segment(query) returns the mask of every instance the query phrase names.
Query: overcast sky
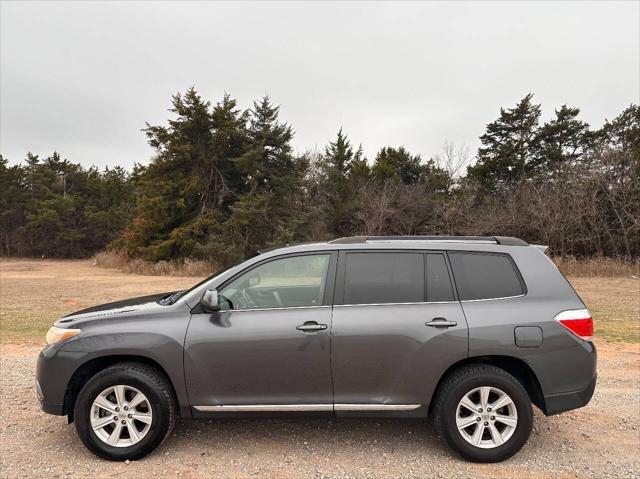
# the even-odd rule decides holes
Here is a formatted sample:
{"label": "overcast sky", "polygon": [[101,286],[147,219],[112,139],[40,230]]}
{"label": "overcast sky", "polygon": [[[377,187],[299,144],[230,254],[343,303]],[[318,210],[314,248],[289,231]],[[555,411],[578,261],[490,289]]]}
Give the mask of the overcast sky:
{"label": "overcast sky", "polygon": [[362,143],[370,160],[382,145],[403,146],[427,159],[439,152],[446,139],[475,149],[486,124],[497,117],[500,106],[510,107],[530,91],[541,104],[546,119],[563,103],[582,108],[582,119],[597,127],[640,99],[640,2],[514,2],[307,3],[199,3],[1,2],[0,76],[1,110],[0,152],[14,162],[23,159],[28,151],[45,156],[56,150],[69,160],[87,165],[131,167],[135,162],[147,163],[153,154],[141,130],[146,122],[161,124],[169,118],[170,95],[194,85],[207,100],[218,101],[226,90],[245,108],[266,92],[281,106],[281,118],[291,123],[296,132],[294,144],[297,151],[323,147],[342,125],[354,143]]}

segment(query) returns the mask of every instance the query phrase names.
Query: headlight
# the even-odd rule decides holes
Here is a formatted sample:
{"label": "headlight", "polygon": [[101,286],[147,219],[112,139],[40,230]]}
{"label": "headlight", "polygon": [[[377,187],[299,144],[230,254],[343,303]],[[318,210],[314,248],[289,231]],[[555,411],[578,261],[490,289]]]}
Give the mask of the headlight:
{"label": "headlight", "polygon": [[61,341],[64,341],[77,335],[82,331],[79,329],[69,329],[52,326],[48,331],[46,335],[46,341],[48,345],[52,345]]}

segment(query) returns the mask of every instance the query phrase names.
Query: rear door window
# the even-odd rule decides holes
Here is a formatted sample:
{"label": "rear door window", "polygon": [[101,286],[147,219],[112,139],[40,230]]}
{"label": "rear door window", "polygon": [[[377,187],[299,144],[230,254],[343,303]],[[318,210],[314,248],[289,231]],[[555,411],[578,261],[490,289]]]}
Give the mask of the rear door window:
{"label": "rear door window", "polygon": [[473,300],[502,298],[523,295],[525,291],[524,284],[518,271],[513,261],[509,255],[500,253],[452,252],[448,252],[460,300]]}
{"label": "rear door window", "polygon": [[427,301],[433,302],[454,301],[454,294],[445,258],[443,254],[436,254],[430,253],[426,255],[427,279]]}
{"label": "rear door window", "polygon": [[344,292],[344,304],[416,303],[425,301],[424,255],[420,253],[386,252],[356,253],[346,253]]}

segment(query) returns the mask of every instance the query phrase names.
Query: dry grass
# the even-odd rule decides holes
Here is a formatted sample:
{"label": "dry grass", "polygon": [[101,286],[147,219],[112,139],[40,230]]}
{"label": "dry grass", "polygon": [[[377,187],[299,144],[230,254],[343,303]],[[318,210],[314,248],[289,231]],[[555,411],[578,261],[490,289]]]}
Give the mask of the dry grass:
{"label": "dry grass", "polygon": [[577,277],[633,277],[640,278],[640,259],[630,260],[600,257],[588,259],[579,259],[572,257],[561,258],[556,256],[553,260],[556,265],[566,276]]}
{"label": "dry grass", "polygon": [[153,277],[130,274],[112,269],[104,269],[95,267],[90,260],[42,260],[8,259],[1,258],[0,263],[0,338],[3,343],[42,342],[45,334],[51,323],[62,316],[89,306],[137,296],[163,292],[169,292],[187,288],[197,283],[200,279],[192,277],[158,276]]}
{"label": "dry grass", "polygon": [[587,278],[569,277],[570,281],[591,312],[595,322],[595,337],[611,341],[640,343],[640,279],[628,278]]}
{"label": "dry grass", "polygon": [[[155,263],[149,262],[139,259],[127,260],[124,255],[115,251],[105,251],[95,255],[93,259],[96,265],[102,268],[111,268],[134,274],[157,276],[165,275],[170,276],[193,276],[197,277],[211,275],[220,269],[219,265],[206,261],[189,259],[170,261],[162,261]],[[602,257],[587,259],[579,259],[572,257],[556,257],[552,260],[566,276],[577,277],[640,277],[640,260],[628,260]]]}
{"label": "dry grass", "polygon": [[128,260],[120,253],[113,251],[106,251],[98,253],[94,256],[93,260],[96,265],[102,268],[106,268],[117,269],[129,273],[151,276],[179,276],[183,277],[188,276],[199,277],[208,276],[218,271],[221,267],[214,263],[190,259],[170,261],[162,261],[154,263],[140,259]]}
{"label": "dry grass", "polygon": [[[50,324],[61,316],[88,306],[131,297],[183,289],[194,284],[201,278],[169,276],[147,276],[131,274],[113,269],[97,268],[90,260],[44,260],[0,259],[0,335],[3,343],[41,342]],[[640,280],[629,277],[568,277],[595,317],[596,328],[596,338],[619,342],[640,342]]]}

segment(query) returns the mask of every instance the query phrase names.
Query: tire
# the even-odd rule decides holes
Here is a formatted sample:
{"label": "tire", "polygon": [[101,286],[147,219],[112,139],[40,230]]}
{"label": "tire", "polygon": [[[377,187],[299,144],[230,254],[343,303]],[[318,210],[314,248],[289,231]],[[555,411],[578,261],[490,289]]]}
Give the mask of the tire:
{"label": "tire", "polygon": [[[82,388],[77,398],[74,410],[76,429],[81,440],[90,451],[102,458],[115,461],[134,460],[140,459],[154,450],[169,436],[175,425],[177,409],[172,389],[165,376],[154,368],[138,363],[120,363],[109,367],[94,375]],[[124,400],[118,401],[117,392]],[[108,423],[101,427],[102,422]],[[118,403],[124,406],[117,407]],[[130,409],[127,404],[133,405]]]}
{"label": "tire", "polygon": [[[440,387],[434,403],[434,420],[436,429],[439,435],[444,438],[448,445],[466,459],[476,462],[497,462],[502,461],[514,455],[524,446],[530,435],[533,422],[532,406],[527,392],[517,379],[502,369],[491,365],[479,364],[464,367],[451,374]],[[471,413],[470,405],[481,406],[483,393],[488,398],[484,402],[490,410],[492,405],[509,404],[498,408],[498,413],[484,410],[480,413],[480,406]],[[460,430],[458,424],[463,427],[466,422],[470,425]],[[460,404],[464,397],[466,404]]]}

